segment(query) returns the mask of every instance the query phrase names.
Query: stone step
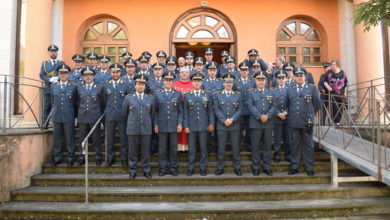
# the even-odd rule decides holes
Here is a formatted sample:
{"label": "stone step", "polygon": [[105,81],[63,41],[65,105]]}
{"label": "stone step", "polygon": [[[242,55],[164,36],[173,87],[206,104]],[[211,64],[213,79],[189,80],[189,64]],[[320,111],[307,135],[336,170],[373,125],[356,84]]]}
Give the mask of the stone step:
{"label": "stone step", "polygon": [[[85,173],[85,166],[76,164],[77,165],[69,166],[64,163],[56,166],[49,164],[45,164],[43,167],[43,173]],[[107,166],[104,164],[98,167],[95,163],[91,162],[88,167],[90,173],[129,173],[129,166],[122,166],[120,162],[118,162],[111,166]],[[272,163],[271,168],[273,172],[287,172],[290,167],[290,163],[286,162],[282,162],[278,163]],[[330,162],[315,161],[314,164],[314,171],[330,171]],[[241,171],[248,173],[252,173],[251,162],[247,161],[241,161]],[[341,161],[338,165],[340,171],[345,170],[357,170],[352,166]],[[188,167],[188,163],[184,162],[179,162],[178,172],[183,174],[187,171]],[[217,168],[217,162],[209,162],[207,168],[209,174],[214,173]],[[158,162],[151,162],[151,169],[152,173],[159,173],[159,166]],[[233,170],[232,162],[228,161],[226,164],[224,171],[227,173],[232,173],[234,169]],[[143,175],[143,169],[139,163],[138,168],[138,173]],[[199,174],[199,166],[200,165],[196,164],[195,172]],[[300,166],[300,171],[304,171],[305,169],[303,165]]]}
{"label": "stone step", "polygon": [[[129,174],[112,174],[105,173],[89,174],[89,185],[92,186],[110,187],[114,186],[118,187],[141,186],[214,186],[237,185],[279,185],[302,184],[328,184],[330,181],[330,173],[325,171],[321,172],[317,172],[315,176],[308,176],[303,172],[290,176],[285,172],[275,172],[273,176],[267,176],[263,173],[259,176],[254,176],[250,173],[244,173],[241,177],[231,173],[226,173],[220,176],[216,176],[210,173],[208,176],[201,176],[198,174],[189,177],[182,173],[177,176],[168,175],[161,177],[154,173],[152,179],[147,179],[141,175],[135,179],[129,180]],[[40,174],[31,178],[31,186],[85,186],[85,176],[83,173],[71,174],[55,173],[57,174]]]}
{"label": "stone step", "polygon": [[97,220],[115,219],[119,220],[126,219],[192,219],[259,219],[292,218],[311,218],[340,216],[344,217],[355,216],[380,215],[386,215],[390,217],[390,198],[347,198],[345,199],[292,200],[282,201],[239,201],[217,202],[147,202],[143,203],[137,202],[126,203],[122,202],[99,203],[90,203],[87,205],[83,203],[71,202],[12,202],[6,203],[0,206],[0,219],[91,219]]}
{"label": "stone step", "polygon": [[[314,152],[314,160],[319,161],[319,160],[324,161],[329,161],[330,157],[329,153],[321,151],[317,151],[319,152]],[[240,157],[242,161],[249,160],[247,161],[251,160],[251,152],[245,151],[240,152]],[[188,160],[188,152],[178,152],[178,158],[180,162],[187,162]],[[210,152],[208,158],[210,162],[215,161],[217,160],[216,156],[218,155],[214,152],[211,153]],[[95,160],[95,153],[91,152],[90,151],[88,160],[92,162],[96,161]],[[232,152],[228,151],[230,152],[226,152],[225,160],[232,160]],[[158,161],[158,154],[154,152],[151,156],[151,160],[154,161]],[[116,152],[115,155],[115,161],[120,162],[121,160],[120,153]],[[62,157],[63,161],[67,161],[67,155],[65,152]],[[282,160],[285,160],[285,154],[282,152],[281,154]],[[79,158],[80,153],[78,152],[75,154],[76,156],[77,161]],[[102,160],[105,161],[105,153],[103,153]],[[199,161],[200,156],[198,152],[197,157],[197,161]],[[272,158],[274,158],[274,154],[273,152]]]}
{"label": "stone step", "polygon": [[[230,186],[178,186],[140,187],[89,187],[89,202],[180,202],[245,201],[262,201],[285,200],[326,199],[335,198],[352,198],[375,197],[386,197],[390,196],[390,187],[354,186],[349,186],[334,188],[329,185],[262,185]],[[30,202],[81,202],[85,201],[85,187],[29,187],[29,188],[13,191],[10,196],[13,201]]]}

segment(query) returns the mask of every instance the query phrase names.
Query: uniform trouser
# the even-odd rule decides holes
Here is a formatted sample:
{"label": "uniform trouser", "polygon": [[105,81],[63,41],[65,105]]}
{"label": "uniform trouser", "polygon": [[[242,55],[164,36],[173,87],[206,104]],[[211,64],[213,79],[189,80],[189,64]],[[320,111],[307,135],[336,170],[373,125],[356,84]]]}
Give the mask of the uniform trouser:
{"label": "uniform trouser", "polygon": [[343,103],[344,101],[342,97],[334,96],[333,95],[332,100],[332,118],[334,122],[335,123],[339,123],[341,120],[343,112],[343,107],[342,107],[344,103]]}
{"label": "uniform trouser", "polygon": [[275,123],[274,126],[274,148],[275,154],[279,154],[280,155],[282,143],[283,142],[284,151],[286,155],[286,158],[289,158],[291,153],[290,146],[289,136],[288,127],[287,123]]}
{"label": "uniform trouser", "polygon": [[289,128],[292,143],[291,144],[291,169],[298,169],[299,167],[301,156],[303,152],[303,158],[306,169],[307,170],[313,170],[313,155],[314,151],[313,134],[313,129],[307,130],[309,129],[303,128]]}
{"label": "uniform trouser", "polygon": [[[101,127],[100,122],[95,129],[92,134],[92,141],[96,154],[95,153],[95,158],[100,160],[101,159],[102,149],[101,131]],[[94,125],[94,123],[79,123],[79,136],[80,148],[80,152],[82,153],[82,143],[85,138]],[[80,159],[84,159],[85,158],[85,154],[80,154]]]}
{"label": "uniform trouser", "polygon": [[240,169],[240,131],[217,131],[218,135],[218,154],[217,156],[218,160],[217,165],[217,169],[224,169],[225,165],[225,153],[226,149],[227,137],[230,136],[233,158],[233,165],[234,169]]}
{"label": "uniform trouser", "polygon": [[208,152],[216,152],[217,150],[218,144],[217,131],[215,130],[212,132],[207,132],[207,138],[208,142],[207,140],[208,146]]}
{"label": "uniform trouser", "polygon": [[120,152],[122,161],[126,161],[128,157],[128,144],[127,137],[125,133],[125,123],[122,121],[106,121],[105,125],[107,142],[108,160],[108,161],[112,161],[114,159],[115,153],[114,142],[115,144],[115,130],[117,126],[118,128],[120,139],[121,148]]}
{"label": "uniform trouser", "polygon": [[151,135],[128,135],[128,149],[129,147],[128,159],[130,167],[130,173],[137,173],[137,158],[139,151],[140,149],[141,151],[141,165],[143,168],[145,173],[146,172],[150,172],[150,145]]}
{"label": "uniform trouser", "polygon": [[272,156],[271,143],[272,145],[272,128],[262,128],[258,129],[251,129],[252,149],[252,169],[255,170],[259,170],[260,166],[261,158],[260,153],[262,149],[263,159],[263,169],[265,170],[269,170],[270,168]]}
{"label": "uniform trouser", "polygon": [[251,134],[249,127],[249,121],[251,116],[249,115],[244,115],[242,118],[241,122],[241,126],[240,126],[242,130],[241,134],[244,141],[249,151],[251,151],[252,150],[251,137],[250,138]]}
{"label": "uniform trouser", "polygon": [[51,95],[49,94],[44,94],[43,109],[43,123],[45,123],[50,114],[52,107]]}
{"label": "uniform trouser", "polygon": [[[165,171],[167,171],[168,167],[169,166],[172,171],[176,170],[178,166],[177,149],[178,141],[178,133],[176,132],[159,132],[158,135],[158,139],[159,151],[158,155],[159,159],[159,164],[160,170]],[[169,164],[168,163],[169,160]]]}
{"label": "uniform trouser", "polygon": [[157,134],[153,131],[152,130],[152,134],[150,138],[151,138],[150,145],[151,152],[158,152],[158,134]]}
{"label": "uniform trouser", "polygon": [[62,140],[63,136],[62,135],[64,134],[68,156],[68,160],[74,160],[75,147],[74,140],[74,122],[70,122],[68,123],[54,123],[53,132],[53,157],[54,161],[60,161],[62,157],[61,158],[62,150]]}
{"label": "uniform trouser", "polygon": [[194,170],[195,166],[196,154],[197,143],[199,143],[200,149],[200,156],[201,154],[200,161],[200,169],[205,171],[208,159],[207,140],[207,131],[192,132],[192,130],[188,135],[188,144],[189,148],[188,157],[188,170]]}

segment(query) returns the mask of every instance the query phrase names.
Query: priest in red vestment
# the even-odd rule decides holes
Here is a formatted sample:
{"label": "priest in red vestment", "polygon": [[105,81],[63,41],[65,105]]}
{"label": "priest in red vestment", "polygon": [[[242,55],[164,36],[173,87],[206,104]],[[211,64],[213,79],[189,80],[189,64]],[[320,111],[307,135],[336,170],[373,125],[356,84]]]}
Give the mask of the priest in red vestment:
{"label": "priest in red vestment", "polygon": [[[193,86],[191,81],[190,80],[189,75],[190,75],[188,67],[181,67],[180,69],[179,80],[174,83],[174,89],[178,91],[181,91],[182,95],[182,99],[184,100],[184,94],[193,90]],[[187,135],[183,129],[181,133],[178,136],[178,151],[188,151],[188,144]]]}

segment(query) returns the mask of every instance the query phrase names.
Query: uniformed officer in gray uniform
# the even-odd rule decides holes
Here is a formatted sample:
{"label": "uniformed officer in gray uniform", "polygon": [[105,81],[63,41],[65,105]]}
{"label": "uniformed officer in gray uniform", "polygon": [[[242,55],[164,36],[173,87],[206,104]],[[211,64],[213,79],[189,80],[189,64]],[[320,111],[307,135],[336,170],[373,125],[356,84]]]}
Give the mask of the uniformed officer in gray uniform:
{"label": "uniformed officer in gray uniform", "polygon": [[147,55],[145,54],[144,54],[140,56],[138,60],[140,68],[140,70],[135,74],[142,74],[148,77],[149,80],[153,78],[154,78],[153,74],[150,70],[149,72],[149,61],[150,61]]}
{"label": "uniformed officer in gray uniform", "polygon": [[[121,75],[122,77],[126,75],[127,73],[126,66],[126,62],[132,58],[132,53],[131,53],[127,51],[125,52],[121,55],[121,59],[123,62],[123,67],[125,68],[122,68],[121,73]],[[135,74],[136,64],[135,66],[134,72]]]}
{"label": "uniformed officer in gray uniform", "polygon": [[134,81],[136,66],[136,61],[132,59],[127,59],[124,63],[125,67],[122,69],[125,69],[125,75],[121,76],[121,78],[124,82],[128,84],[130,88],[130,93],[134,93],[135,91],[135,87],[134,89],[135,84]]}
{"label": "uniformed officer in gray uniform", "polygon": [[[84,67],[82,71],[84,82],[85,83],[77,85],[77,93],[79,106],[78,109],[78,116],[79,134],[80,148],[82,145],[82,143],[89,132],[93,127],[103,113],[104,109],[103,96],[103,89],[102,85],[98,85],[94,82],[94,78],[95,72],[92,68],[88,67]],[[100,122],[95,129],[92,134],[93,146],[95,150],[96,165],[101,165],[102,138],[101,137],[101,127]],[[80,158],[80,165],[85,164],[85,155],[81,153]]]}
{"label": "uniformed officer in gray uniform", "polygon": [[173,56],[169,56],[166,60],[166,67],[167,71],[177,74],[179,74],[180,73],[179,68],[177,68],[176,62],[177,64],[177,59]]}
{"label": "uniformed officer in gray uniform", "polygon": [[50,114],[52,108],[51,91],[51,84],[55,84],[59,81],[57,72],[55,71],[57,67],[62,65],[64,64],[62,61],[58,60],[57,61],[58,51],[59,50],[57,46],[53,44],[52,44],[48,47],[48,51],[50,58],[50,60],[44,61],[42,62],[39,75],[41,80],[45,82],[44,90],[43,107],[43,123],[46,123],[45,127],[47,127],[48,122],[47,124],[46,122]]}
{"label": "uniformed officer in gray uniform", "polygon": [[[94,79],[96,84],[103,84],[109,80],[111,79],[111,74],[109,69],[110,61],[110,57],[106,55],[101,55],[103,56],[99,57],[99,61],[101,65],[100,69],[94,72],[96,72]],[[122,66],[121,67],[122,69]]]}
{"label": "uniformed officer in gray uniform", "polygon": [[227,50],[223,50],[220,54],[221,58],[221,64],[218,69],[218,72],[221,73],[225,72],[227,69],[226,60],[229,55],[229,52]]}
{"label": "uniformed officer in gray uniform", "polygon": [[128,165],[128,159],[127,161],[128,153],[127,138],[125,133],[126,123],[123,119],[122,114],[122,108],[125,97],[128,94],[130,94],[130,86],[122,80],[120,78],[121,70],[122,66],[118,63],[110,64],[110,68],[112,79],[106,82],[103,89],[104,95],[103,94],[104,102],[106,107],[105,120],[105,124],[107,143],[108,158],[107,165],[110,166],[115,163],[114,156],[115,153],[114,146],[115,129],[118,128],[120,139],[121,149],[120,156],[121,154],[122,164],[124,166]]}
{"label": "uniformed officer in gray uniform", "polygon": [[97,53],[93,52],[89,52],[87,55],[87,57],[89,61],[89,65],[95,72],[96,74],[99,70],[100,72],[100,67],[97,65],[99,56],[98,55]]}
{"label": "uniformed officer in gray uniform", "polygon": [[207,131],[211,132],[214,131],[214,126],[215,122],[212,104],[212,96],[208,91],[202,90],[202,80],[204,79],[204,75],[201,73],[196,73],[191,75],[190,79],[191,79],[194,90],[184,95],[184,109],[183,126],[185,131],[188,135],[188,144],[189,148],[188,157],[188,167],[187,176],[193,175],[195,166],[196,153],[197,143],[199,143],[200,149],[200,172],[201,176],[207,175],[207,170],[206,168],[208,159],[207,138]]}
{"label": "uniformed officer in gray uniform", "polygon": [[191,72],[190,74],[192,75],[194,73],[200,73],[205,74],[206,70],[205,64],[205,60],[201,57],[196,57],[195,60],[195,67]]}
{"label": "uniformed officer in gray uniform", "polygon": [[156,114],[154,118],[154,131],[158,134],[159,156],[159,168],[160,166],[159,176],[164,176],[169,170],[172,175],[177,176],[178,174],[177,170],[178,164],[177,154],[178,138],[178,133],[182,132],[183,110],[182,96],[180,91],[175,91],[173,88],[173,81],[175,76],[172,72],[163,73],[164,85],[164,89],[158,91],[154,93],[156,104]]}
{"label": "uniformed officer in gray uniform", "polygon": [[83,83],[83,77],[81,71],[83,67],[84,56],[83,58],[83,56],[79,54],[76,54],[72,56],[72,59],[74,62],[75,63],[74,68],[69,74],[69,81],[74,82],[78,85]]}
{"label": "uniformed officer in gray uniform", "polygon": [[53,131],[53,164],[57,165],[61,163],[62,143],[62,138],[65,137],[66,146],[68,153],[68,165],[73,165],[75,160],[74,155],[75,151],[74,134],[74,128],[75,112],[77,108],[76,85],[75,83],[70,83],[68,80],[68,74],[70,71],[70,67],[64,64],[56,67],[56,72],[58,72],[59,78],[59,83],[51,85],[51,94],[53,102],[53,114],[52,118],[54,126]]}
{"label": "uniformed officer in gray uniform", "polygon": [[274,72],[277,83],[275,87],[273,88],[274,96],[275,117],[274,122],[275,127],[274,128],[274,161],[277,163],[281,161],[281,154],[282,142],[283,146],[286,160],[290,162],[290,146],[288,126],[287,119],[287,115],[288,107],[287,105],[288,101],[286,81],[286,71],[281,69],[277,72]]}
{"label": "uniformed officer in gray uniform", "polygon": [[162,75],[165,68],[165,65],[161,63],[157,62],[152,65],[154,77],[152,79],[148,80],[147,85],[148,88],[150,93],[152,94],[164,88],[163,83]]}
{"label": "uniformed officer in gray uniform", "polygon": [[233,91],[233,83],[235,79],[234,75],[226,74],[223,79],[224,80],[223,87],[224,85],[224,90],[215,93],[213,97],[213,102],[214,112],[217,120],[216,125],[218,141],[218,155],[217,153],[218,160],[217,169],[215,173],[217,175],[222,175],[224,171],[225,163],[225,154],[226,144],[228,136],[230,136],[231,143],[233,155],[233,163],[234,171],[236,175],[241,176],[242,172],[240,166],[240,132],[241,116],[243,109],[243,104],[242,97],[240,92]]}
{"label": "uniformed officer in gray uniform", "polygon": [[[202,84],[203,90],[209,91],[212,98],[215,93],[220,91],[223,90],[223,80],[217,78],[217,72],[218,66],[216,62],[212,61],[212,62],[207,65],[206,64],[207,71],[207,75],[205,80],[203,80]],[[216,152],[217,150],[217,133],[218,132],[214,131],[212,132],[208,132],[208,138],[209,152]]]}
{"label": "uniformed officer in gray uniform", "polygon": [[234,75],[236,78],[237,80],[240,76],[240,72],[238,71],[237,70],[235,64],[236,60],[234,56],[229,55],[225,60],[226,66],[226,67],[220,70],[219,73],[220,77],[223,77],[224,75],[229,73]]}
{"label": "uniformed officer in gray uniform", "polygon": [[260,164],[261,160],[260,153],[262,150],[263,168],[265,174],[272,176],[273,174],[271,167],[272,151],[271,147],[272,143],[272,133],[274,126],[273,120],[274,116],[274,98],[273,91],[266,89],[266,82],[267,78],[264,71],[260,71],[254,75],[256,82],[256,88],[249,91],[247,99],[247,103],[250,113],[250,117],[249,126],[251,134],[252,146],[252,171],[254,176],[258,176],[260,172]]}
{"label": "uniformed officer in gray uniform", "polygon": [[303,158],[307,173],[308,176],[314,175],[313,164],[314,143],[313,142],[313,126],[315,122],[315,116],[320,107],[320,100],[318,91],[313,85],[305,83],[305,72],[299,67],[294,69],[296,85],[292,87],[288,88],[287,95],[288,93],[288,102],[289,106],[288,113],[288,124],[291,137],[291,165],[288,174],[293,175],[298,172],[301,156],[303,152]]}
{"label": "uniformed officer in gray uniform", "polygon": [[141,151],[141,165],[143,168],[145,178],[151,178],[150,157],[150,143],[152,131],[152,120],[154,116],[155,103],[153,95],[147,94],[145,93],[146,83],[148,79],[145,75],[140,74],[134,77],[136,92],[131,95],[127,95],[123,104],[123,116],[127,121],[126,133],[128,137],[129,149],[128,159],[130,167],[130,174],[129,178],[134,179],[137,175],[137,159],[139,151]]}
{"label": "uniformed officer in gray uniform", "polygon": [[165,51],[161,50],[156,53],[157,61],[159,63],[165,64],[166,62],[167,55]]}
{"label": "uniformed officer in gray uniform", "polygon": [[243,110],[241,116],[242,118],[241,123],[242,123],[240,127],[241,127],[242,132],[240,132],[243,141],[249,150],[251,150],[251,142],[249,128],[250,113],[247,105],[246,102],[249,89],[252,89],[256,87],[256,85],[255,80],[251,77],[249,77],[249,67],[248,63],[246,61],[239,63],[240,74],[240,78],[237,79],[234,86],[234,89],[240,92],[243,100]]}

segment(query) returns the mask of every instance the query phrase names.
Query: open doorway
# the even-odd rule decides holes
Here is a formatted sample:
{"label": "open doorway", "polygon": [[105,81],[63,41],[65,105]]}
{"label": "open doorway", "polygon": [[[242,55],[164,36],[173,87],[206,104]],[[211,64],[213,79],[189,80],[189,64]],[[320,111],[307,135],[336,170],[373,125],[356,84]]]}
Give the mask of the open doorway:
{"label": "open doorway", "polygon": [[230,43],[206,43],[208,44],[200,43],[175,43],[176,57],[184,57],[185,53],[189,51],[192,51],[195,55],[195,57],[203,57],[204,59],[204,49],[208,47],[212,48],[214,49],[213,60],[219,64],[221,64],[222,63],[221,58],[221,52],[224,50],[231,51],[232,44]]}

